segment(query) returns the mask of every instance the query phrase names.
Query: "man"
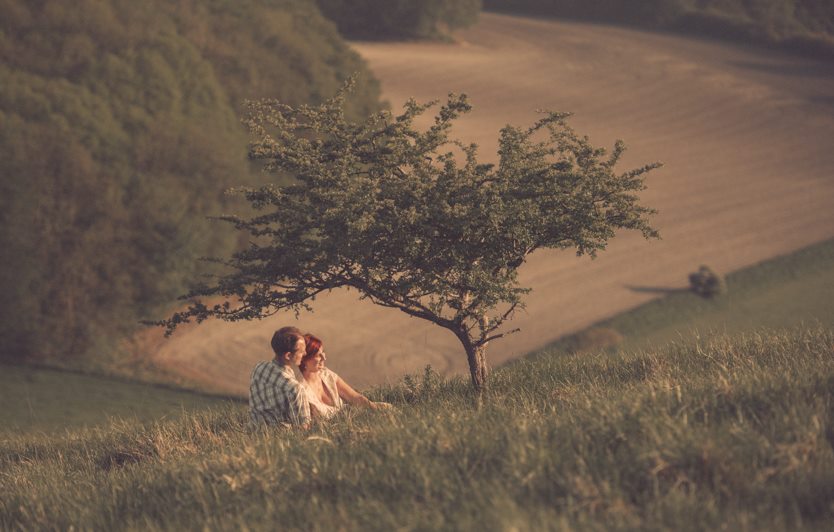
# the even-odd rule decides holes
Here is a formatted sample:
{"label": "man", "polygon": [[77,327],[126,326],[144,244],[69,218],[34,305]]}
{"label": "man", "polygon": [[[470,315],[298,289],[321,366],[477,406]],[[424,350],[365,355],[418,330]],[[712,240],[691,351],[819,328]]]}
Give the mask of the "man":
{"label": "man", "polygon": [[295,376],[293,366],[297,366],[305,354],[305,341],[300,330],[294,327],[284,327],[274,333],[271,343],[275,356],[272,361],[261,361],[253,369],[250,381],[250,395],[249,402],[251,419],[256,426],[266,425],[273,426],[290,425],[308,428],[311,419],[310,408],[307,398]]}

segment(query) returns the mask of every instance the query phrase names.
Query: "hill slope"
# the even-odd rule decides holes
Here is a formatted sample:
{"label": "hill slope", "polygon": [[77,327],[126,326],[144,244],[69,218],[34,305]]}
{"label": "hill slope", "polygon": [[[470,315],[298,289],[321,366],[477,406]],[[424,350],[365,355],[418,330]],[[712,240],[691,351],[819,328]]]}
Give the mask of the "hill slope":
{"label": "hill slope", "polygon": [[171,419],[228,403],[233,399],[196,393],[169,387],[50,369],[20,366],[0,365],[0,399],[4,407],[0,413],[0,438],[13,434],[40,432],[54,434],[64,433],[69,429],[107,425],[114,420],[126,421],[150,422]]}
{"label": "hill slope", "polygon": [[0,528],[7,529],[261,529],[356,529],[603,529],[608,530],[821,529],[834,518],[834,356],[832,331],[800,329],[788,332],[765,331],[742,338],[715,338],[695,344],[621,355],[542,356],[498,370],[491,393],[481,403],[474,401],[463,378],[445,380],[432,373],[375,392],[375,397],[395,402],[396,408],[389,412],[350,411],[308,432],[281,430],[251,432],[244,407],[232,407],[151,426],[118,423],[102,430],[78,432],[65,439],[18,435],[0,440]]}

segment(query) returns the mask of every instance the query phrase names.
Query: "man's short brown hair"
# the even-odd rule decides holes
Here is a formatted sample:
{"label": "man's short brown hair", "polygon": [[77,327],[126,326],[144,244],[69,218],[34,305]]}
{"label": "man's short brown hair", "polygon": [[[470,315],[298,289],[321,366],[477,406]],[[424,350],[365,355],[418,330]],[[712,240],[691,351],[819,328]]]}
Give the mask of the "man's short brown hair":
{"label": "man's short brown hair", "polygon": [[276,356],[280,356],[288,352],[293,352],[298,341],[303,338],[302,332],[296,327],[289,326],[278,329],[274,334],[271,341],[271,346]]}

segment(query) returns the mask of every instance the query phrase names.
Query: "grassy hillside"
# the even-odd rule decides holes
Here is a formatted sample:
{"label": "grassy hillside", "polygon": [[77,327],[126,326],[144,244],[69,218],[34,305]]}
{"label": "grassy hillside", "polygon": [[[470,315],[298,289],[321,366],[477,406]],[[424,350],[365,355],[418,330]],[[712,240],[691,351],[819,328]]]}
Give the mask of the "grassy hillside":
{"label": "grassy hillside", "polygon": [[397,405],[391,413],[351,411],[308,432],[247,430],[245,408],[233,406],[149,426],[121,423],[59,439],[42,436],[8,436],[0,444],[0,529],[134,528],[197,529],[272,528],[279,522],[283,529],[484,529],[737,530],[822,529],[834,519],[834,333],[829,329],[800,329],[787,332],[769,332],[617,356],[585,355],[540,357],[497,370],[491,392],[478,404],[463,379],[442,380],[431,373],[373,393]]}
{"label": "grassy hillside", "polygon": [[231,233],[204,220],[237,207],[222,196],[224,189],[262,179],[246,159],[247,136],[238,119],[243,99],[271,96],[290,103],[315,103],[332,95],[354,71],[362,74],[349,111],[359,116],[379,107],[379,87],[364,65],[312,3],[302,0],[239,0],[169,1],[85,0],[71,3],[48,0],[0,0],[0,247],[5,251],[0,273],[0,359],[62,359],[112,351],[117,339],[185,290],[185,280],[197,277],[197,257],[222,255],[237,243]]}
{"label": "grassy hillside", "polygon": [[201,410],[228,404],[231,399],[183,391],[172,388],[125,381],[64,371],[20,366],[0,365],[0,385],[3,407],[0,411],[0,437],[14,433],[29,432],[61,433],[69,429],[106,425],[110,420],[149,422],[178,418],[186,413],[192,414]]}
{"label": "grassy hillside", "polygon": [[714,332],[735,334],[754,331],[760,328],[791,327],[806,324],[820,324],[826,327],[834,327],[834,240],[829,240],[730,274],[726,278],[727,292],[712,299],[704,299],[686,290],[670,290],[659,287],[631,287],[635,290],[658,293],[664,296],[632,310],[602,321],[585,330],[556,342],[550,349],[568,351],[580,349],[642,349],[660,346],[672,341],[693,339],[699,335]]}
{"label": "grassy hillside", "polygon": [[799,52],[834,58],[834,4],[828,0],[642,0],[638,2],[627,0],[484,0],[484,8],[511,13],[542,15],[627,24],[657,29],[670,30],[771,45]]}

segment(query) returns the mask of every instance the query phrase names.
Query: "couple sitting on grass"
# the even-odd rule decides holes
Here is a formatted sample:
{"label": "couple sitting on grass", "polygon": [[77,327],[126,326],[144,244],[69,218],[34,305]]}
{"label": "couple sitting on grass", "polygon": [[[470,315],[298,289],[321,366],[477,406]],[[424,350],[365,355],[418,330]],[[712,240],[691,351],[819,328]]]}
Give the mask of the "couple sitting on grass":
{"label": "couple sitting on grass", "polygon": [[[388,403],[373,402],[355,390],[336,374],[325,367],[326,357],[321,340],[310,334],[303,334],[296,327],[284,327],[275,332],[270,345],[276,356],[272,361],[262,361],[256,365],[251,374],[249,403],[251,419],[256,426],[293,426],[308,427],[314,417],[324,419],[332,416],[342,408],[345,402],[374,409],[389,407]],[[297,365],[303,377],[299,382],[292,367]]]}

